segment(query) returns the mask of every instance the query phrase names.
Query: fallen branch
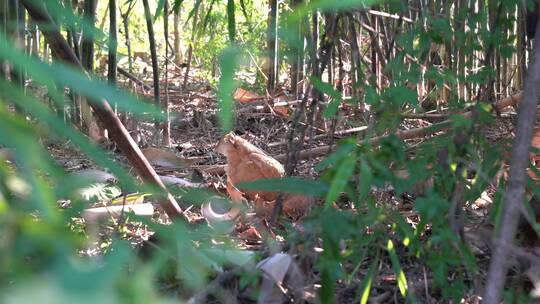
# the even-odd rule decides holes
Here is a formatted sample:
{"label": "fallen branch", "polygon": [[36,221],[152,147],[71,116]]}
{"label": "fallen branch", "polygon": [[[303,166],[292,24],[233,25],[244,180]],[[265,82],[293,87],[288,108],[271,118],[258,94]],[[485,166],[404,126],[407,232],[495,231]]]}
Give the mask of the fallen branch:
{"label": "fallen branch", "polygon": [[409,18],[399,15],[395,14],[391,14],[384,12],[373,10],[369,10],[368,13],[379,16],[393,19],[407,21],[405,22],[412,23],[414,22]]}
{"label": "fallen branch", "polygon": [[[360,133],[365,131],[369,128],[366,126],[360,126],[362,127],[358,127],[350,129],[334,132],[334,137],[339,137],[347,135],[356,133]],[[279,142],[271,143],[267,146],[270,147],[274,147],[284,145],[288,144],[287,143],[286,141],[281,141]],[[321,139],[329,136],[327,135],[329,134],[319,134],[314,136],[313,135],[313,139]]]}
{"label": "fallen branch", "polygon": [[[404,131],[397,131],[394,135],[402,140],[413,139],[426,136],[432,134],[449,129],[452,125],[452,120],[445,120],[445,121],[425,127],[416,128]],[[300,151],[298,159],[303,159],[322,156],[326,154],[330,150],[331,146],[322,146],[311,149]],[[517,104],[521,99],[521,92],[499,101],[496,105],[497,110],[500,111],[506,107]],[[370,138],[367,142],[371,145],[378,145],[380,141],[391,136],[392,135],[383,135]],[[280,161],[286,159],[286,154],[281,154],[274,157]],[[463,118],[467,119],[473,116],[470,110],[469,112],[462,114]]]}
{"label": "fallen branch", "polygon": [[145,91],[150,91],[151,87],[147,85],[141,80],[139,79],[134,75],[130,73],[124,69],[118,66],[117,69],[118,72],[137,84],[138,85],[142,86]]}
{"label": "fallen branch", "polygon": [[142,204],[138,204],[117,206],[109,206],[93,208],[87,209],[83,211],[82,216],[86,221],[94,222],[100,219],[105,218],[110,216],[116,218],[125,213],[132,212],[136,215],[146,217],[151,217],[154,213],[154,206],[150,203],[146,203]]}
{"label": "fallen branch", "polygon": [[[237,103],[238,107],[237,111],[235,112],[239,113],[258,112],[269,111],[269,105],[268,100],[264,99],[264,100],[246,103]],[[276,102],[271,106],[286,106],[295,105],[301,103],[301,100],[294,100],[290,101],[282,101]]]}
{"label": "fallen branch", "polygon": [[[394,135],[403,140],[413,139],[429,135],[452,128],[452,120],[445,120],[445,121],[425,127],[416,128],[404,131],[397,131]],[[300,151],[297,156],[299,160],[323,156],[327,154],[332,146],[326,145]],[[521,92],[505,98],[496,103],[496,111],[499,112],[509,106],[513,106],[519,103],[522,97],[522,93]],[[211,165],[213,166],[201,167],[198,168],[208,174],[218,175],[224,173],[225,165]],[[391,136],[392,135],[384,135],[373,137],[367,140],[367,143],[371,145],[378,145],[380,141]],[[283,163],[286,159],[286,154],[280,154],[274,158]],[[362,127],[343,131],[353,133],[363,131]],[[472,112],[471,111],[461,114],[463,118],[467,119],[472,117]]]}
{"label": "fallen branch", "polygon": [[[158,201],[169,217],[174,218],[182,216],[187,220],[181,208],[171,194],[167,192],[166,188],[135,142],[110,105],[106,100],[104,99],[90,103],[94,113],[103,124],[110,132],[112,138],[125,155],[129,162],[135,169],[143,181],[156,185],[164,191],[164,195],[157,196]],[[39,25],[45,25],[39,28],[46,38],[51,48],[58,58],[80,71],[84,71],[84,68],[76,56],[73,50],[61,34],[55,23],[47,13],[43,1],[23,0],[21,2],[28,12],[31,18]]]}
{"label": "fallen branch", "polygon": [[419,114],[413,113],[404,113],[406,114],[401,114],[401,117],[407,119],[422,119],[429,120],[442,119],[446,119],[451,115],[450,113],[446,114],[432,113],[434,114],[422,113],[417,113]]}

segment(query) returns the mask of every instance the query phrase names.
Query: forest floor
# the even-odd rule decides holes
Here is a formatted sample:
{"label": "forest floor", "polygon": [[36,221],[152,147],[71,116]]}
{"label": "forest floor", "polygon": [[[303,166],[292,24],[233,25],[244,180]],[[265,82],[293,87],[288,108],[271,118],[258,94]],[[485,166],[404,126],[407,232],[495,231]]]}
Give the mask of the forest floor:
{"label": "forest floor", "polygon": [[[219,192],[225,193],[225,174],[208,174],[205,170],[214,166],[225,164],[226,160],[213,149],[222,135],[218,125],[216,97],[206,82],[192,79],[185,91],[177,85],[170,85],[168,95],[171,106],[171,127],[173,151],[180,156],[199,160],[195,165],[182,169],[156,168],[159,175],[174,175],[181,178],[188,178],[200,173],[205,184]],[[234,132],[273,156],[285,153],[287,148],[285,135],[290,127],[294,104],[285,110],[271,111],[264,101],[237,102]],[[480,287],[485,278],[490,256],[490,230],[485,223],[496,189],[491,187],[475,202],[468,203],[465,207],[466,220],[465,225],[466,237],[472,249],[479,268],[479,277],[470,278],[473,286]],[[431,293],[432,278],[425,264],[413,257],[400,258],[409,255],[403,246],[398,246],[397,250],[411,290],[421,303],[439,303],[438,296]],[[361,121],[353,116],[359,115],[350,105],[340,109],[340,114],[348,119],[337,120],[333,137],[329,131],[332,122],[317,120],[312,137],[303,149],[308,149],[336,143],[339,138],[338,133],[361,125],[347,124],[347,121]],[[374,283],[370,298],[371,303],[401,302],[395,274],[389,258],[385,258]],[[413,226],[419,222],[418,214],[412,209],[414,195],[396,196],[392,189],[373,189],[372,193],[380,203],[395,209]],[[96,167],[93,163],[67,144],[49,146],[50,153],[67,171],[73,172]],[[358,303],[358,290],[363,277],[368,271],[370,263],[366,262],[357,269],[352,269],[354,265],[343,265],[347,272],[356,271],[356,277],[350,282],[339,281],[336,287],[336,303]],[[515,116],[508,111],[484,132],[488,141],[497,142],[512,139]],[[248,225],[236,225],[236,230],[231,235],[241,247],[251,250],[261,250],[265,243],[256,232]],[[151,121],[125,124],[138,127],[130,129],[132,134],[139,139],[141,144],[167,149],[159,145],[158,132]],[[300,161],[297,167],[298,176],[308,179],[316,179],[320,173],[314,169],[320,158],[308,158]],[[305,274],[305,283],[304,297],[310,302],[315,302],[320,276],[314,269],[312,273]],[[128,226],[128,237],[135,245],[139,245],[152,234],[141,223],[132,223]],[[403,125],[403,129],[427,126],[433,122],[420,119],[407,119]],[[189,216],[196,221],[203,221],[198,206],[181,206],[189,209]],[[129,167],[120,152],[109,146],[110,155]],[[110,226],[100,229],[100,240],[110,237],[114,228]],[[159,222],[168,223],[167,217],[159,207],[153,218]],[[480,302],[474,288],[463,303],[475,303]],[[338,208],[342,210],[353,210],[351,202],[338,202]],[[83,253],[87,255],[100,254],[100,245]],[[418,138],[406,141],[413,146],[426,138]],[[238,294],[240,302],[252,303],[248,299]],[[288,100],[282,94],[276,101]],[[151,92],[138,92],[151,97]],[[301,230],[301,221],[296,227]],[[162,91],[162,99],[167,96]],[[356,137],[362,133],[351,134]]]}

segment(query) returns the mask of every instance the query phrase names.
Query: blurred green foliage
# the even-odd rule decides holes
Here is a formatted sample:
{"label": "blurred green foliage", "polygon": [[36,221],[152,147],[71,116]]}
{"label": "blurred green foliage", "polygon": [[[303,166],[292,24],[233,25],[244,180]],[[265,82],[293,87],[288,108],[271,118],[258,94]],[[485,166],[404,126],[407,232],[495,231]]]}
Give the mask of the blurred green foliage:
{"label": "blurred green foliage", "polygon": [[[0,162],[0,303],[170,303],[175,296],[183,300],[205,287],[209,280],[226,267],[233,268],[246,284],[257,285],[253,263],[260,257],[237,248],[229,238],[217,235],[205,225],[194,227],[181,223],[163,226],[149,220],[133,218],[145,223],[161,236],[160,248],[147,260],[141,259],[117,230],[105,254],[93,258],[86,252],[90,236],[72,222],[88,204],[76,195],[81,185],[72,179],[51,158],[41,141],[49,137],[61,138],[82,151],[93,161],[118,177],[123,188],[142,188],[124,169],[44,103],[29,89],[25,91],[4,78],[0,82],[0,145],[14,151],[13,163]],[[315,167],[322,175],[318,181],[289,178],[281,181],[255,182],[245,187],[274,189],[324,198],[325,203],[304,220],[304,234],[293,232],[285,238],[292,244],[301,243],[309,250],[322,244],[323,249],[314,266],[321,278],[321,301],[328,303],[334,301],[336,282],[357,283],[356,300],[365,303],[384,262],[390,265],[401,297],[412,302],[417,298],[410,288],[406,264],[422,263],[429,268],[434,296],[458,301],[472,289],[479,270],[470,248],[449,228],[448,219],[456,184],[463,183],[463,198],[471,202],[482,193],[496,174],[501,161],[501,148],[487,142],[479,127],[491,120],[486,107],[478,107],[478,121],[453,118],[454,129],[445,135],[428,139],[411,150],[407,143],[395,136],[384,138],[377,147],[366,140],[351,138],[340,141],[336,150]],[[323,112],[326,117],[338,116],[341,103],[370,105],[376,123],[366,138],[397,128],[403,119],[399,114],[403,108],[419,108],[417,92],[408,85],[419,83],[421,64],[404,64],[406,55],[424,62],[432,47],[449,45],[470,55],[494,46],[506,57],[515,53],[515,35],[502,35],[489,24],[489,5],[474,13],[465,8],[450,15],[448,7],[442,7],[444,14],[427,14],[398,35],[394,43],[401,51],[385,65],[385,73],[391,80],[391,85],[377,90],[368,82],[358,84],[362,90],[357,100],[346,100],[329,84],[320,79],[310,78],[311,84],[330,99]],[[254,60],[264,54],[267,3],[262,1],[177,1],[172,6],[182,10],[182,38],[191,44],[200,64],[198,71],[218,87],[220,125],[224,133],[234,128],[232,93],[241,80],[241,73],[258,73]],[[0,37],[0,59],[25,72],[34,87],[46,88],[60,110],[65,106],[64,87],[95,100],[112,100],[121,110],[143,116],[160,114],[157,110],[126,93],[60,63],[48,64],[17,49],[3,33]],[[349,10],[369,8],[373,1],[308,1],[294,10],[283,6],[280,30],[284,59],[288,51],[302,48],[297,44],[298,24],[317,9],[321,12],[346,15]],[[424,77],[434,83],[435,92],[449,86],[449,111],[464,109],[468,101],[457,97],[457,82],[482,85],[497,72],[488,66],[477,69],[471,61],[465,63],[468,74],[448,66],[428,66]],[[410,223],[390,205],[383,204],[370,194],[372,187],[393,186],[396,196],[414,191],[414,186],[432,179],[433,186],[418,195],[412,208],[421,218],[415,226]],[[65,8],[60,1],[46,0],[51,13],[64,30],[68,28],[82,29],[95,33],[96,42],[104,48],[106,37],[101,30],[82,21],[77,14]],[[135,51],[147,48],[142,15],[136,11],[130,20]],[[517,1],[504,1],[497,29],[513,23]],[[391,13],[401,13],[408,1],[383,4]],[[345,212],[331,208],[333,203],[350,203],[355,212]],[[409,179],[397,177],[391,167],[408,169]],[[471,182],[464,178],[468,167],[476,167],[476,176]],[[453,23],[468,21],[469,31],[458,31]],[[155,23],[163,17],[160,0],[156,6]],[[61,199],[71,200],[71,208],[59,209]],[[173,286],[171,295],[161,292],[162,285]],[[193,193],[185,200],[205,201]],[[99,16],[103,15],[105,1],[100,1]],[[367,76],[369,67],[362,64],[360,70]],[[462,132],[466,134],[464,143],[457,140]],[[194,14],[199,14],[198,23],[191,22]],[[220,74],[211,75],[217,64]],[[308,41],[307,55],[314,44]],[[120,54],[127,51],[120,42]],[[360,275],[360,267],[369,271]],[[490,218],[497,223],[497,213]],[[12,111],[13,104],[21,111]]]}

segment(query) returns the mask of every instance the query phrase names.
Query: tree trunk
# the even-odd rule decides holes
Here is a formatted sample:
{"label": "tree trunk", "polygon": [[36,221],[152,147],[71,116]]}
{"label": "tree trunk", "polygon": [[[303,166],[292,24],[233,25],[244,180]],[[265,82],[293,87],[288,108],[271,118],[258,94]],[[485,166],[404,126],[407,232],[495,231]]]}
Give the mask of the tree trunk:
{"label": "tree trunk", "polygon": [[[106,20],[106,18],[109,12],[110,5],[108,6],[106,6],[106,8],[102,18],[99,26],[99,30],[103,31]],[[97,0],[96,1],[97,3]]]}
{"label": "tree trunk", "polygon": [[523,6],[518,9],[517,28],[517,44],[518,42],[517,50],[517,54],[518,62],[517,60],[516,83],[516,87],[520,88],[523,87],[523,83],[524,75],[526,71],[526,67],[527,41],[525,35],[525,22],[524,18],[525,14]]}
{"label": "tree trunk", "polygon": [[[152,17],[149,6],[148,0],[143,0],[144,12],[146,21],[149,40],[151,57],[153,74],[154,90],[154,101],[156,106],[160,108],[160,94],[159,71],[157,56],[156,47],[152,19]],[[157,129],[159,126],[159,121],[155,120],[155,125]]]}
{"label": "tree trunk", "polygon": [[121,11],[121,16],[123,24],[124,29],[125,43],[127,49],[128,63],[128,69],[129,73],[133,73],[133,61],[131,45],[129,27],[129,19],[133,8],[136,3],[137,2],[132,2],[128,7],[126,11],[122,13]]}
{"label": "tree trunk", "polygon": [[[337,91],[341,93],[344,98],[346,95],[344,91],[344,87],[343,82],[345,78],[345,73],[343,61],[343,57],[345,56],[345,51],[341,43],[337,46],[338,71],[338,81],[336,87]],[[346,19],[342,21],[346,24]],[[343,27],[346,28],[346,26]]]}
{"label": "tree trunk", "polygon": [[195,37],[196,30],[195,30],[198,18],[199,12],[198,8],[194,13],[193,18],[192,32],[191,34],[190,41],[188,49],[188,56],[186,64],[187,64],[183,82],[182,86],[182,90],[185,90],[187,86],[187,83],[191,66],[191,64],[193,53],[193,45],[195,41]]}
{"label": "tree trunk", "polygon": [[[519,105],[515,138],[512,149],[507,190],[504,196],[504,203],[502,213],[502,217],[495,241],[494,251],[490,263],[483,299],[483,303],[490,304],[500,303],[506,277],[510,262],[512,258],[513,245],[521,212],[527,180],[526,170],[529,165],[529,154],[535,121],[537,104],[540,97],[540,39],[536,38],[534,42],[534,46],[530,61],[529,69],[524,84],[523,99]],[[540,23],[536,27],[537,32],[540,28]]]}
{"label": "tree trunk", "polygon": [[161,128],[163,136],[163,144],[168,147],[171,145],[170,132],[170,121],[169,98],[169,82],[168,77],[169,49],[167,46],[169,45],[169,41],[168,37],[169,33],[169,25],[168,21],[169,15],[169,4],[168,0],[164,0],[164,22],[165,48],[165,98],[162,103],[162,109],[165,115],[165,119],[163,123]]}
{"label": "tree trunk", "polygon": [[[94,58],[94,39],[91,34],[87,31],[83,30],[82,43],[82,63],[85,69],[89,72],[93,72],[94,64],[93,66]],[[89,24],[94,25],[96,21],[96,12],[97,0],[84,0],[84,7],[83,16]]]}
{"label": "tree trunk", "polygon": [[173,24],[174,29],[173,30],[174,40],[173,45],[174,43],[174,61],[177,66],[181,66],[181,65],[183,61],[183,57],[181,47],[181,41],[179,28],[180,24],[180,14],[181,10],[179,7],[178,11],[173,12],[173,18],[174,26]]}
{"label": "tree trunk", "polygon": [[[26,38],[25,40],[26,32],[26,12],[21,2],[17,0],[17,38],[16,43],[18,48],[24,53],[26,48],[25,44]],[[19,73],[15,73],[16,75],[17,82],[23,90],[25,87],[26,72],[24,70]]]}
{"label": "tree trunk", "polygon": [[[380,53],[381,52],[377,52],[377,47],[382,44],[381,39],[379,35],[376,35],[375,39],[373,41],[376,47],[374,49],[376,52],[375,61],[376,69],[375,67],[376,74],[375,74],[377,81],[377,85],[376,85],[379,92],[382,92],[383,80],[382,76],[383,74],[382,66],[381,62],[383,59]],[[380,31],[381,25],[380,27],[381,22],[379,17],[375,16],[374,19],[374,25],[375,33],[379,33]]]}
{"label": "tree trunk", "polygon": [[[465,75],[465,64],[464,62],[465,58],[464,53],[462,48],[458,46],[456,49],[456,66],[458,75]],[[462,80],[458,79],[457,85],[458,87],[458,97],[465,100],[465,86]],[[460,20],[454,19],[454,27],[460,32],[464,32],[464,22],[460,22]],[[458,0],[456,4],[457,8],[455,9],[459,12],[462,11],[465,5],[464,0]],[[454,33],[454,41],[458,40]]]}
{"label": "tree trunk", "polygon": [[[360,83],[363,79],[361,72],[360,49],[358,43],[358,37],[354,20],[354,16],[350,13],[347,20],[349,25],[351,37],[351,49],[352,65],[351,63],[352,84],[353,90],[352,88],[351,95],[353,99],[359,98],[356,87],[360,87]],[[360,111],[363,111],[365,107],[363,102],[359,104]]]}
{"label": "tree trunk", "polygon": [[45,36],[44,38],[43,45],[43,56],[44,62],[49,63],[50,61],[50,50],[48,42],[48,41]]}
{"label": "tree trunk", "polygon": [[109,45],[108,56],[108,80],[111,85],[116,85],[117,77],[117,31],[116,4],[116,0],[109,0],[109,14],[110,12],[109,19],[110,23],[109,30],[109,40],[108,47]]}
{"label": "tree trunk", "polygon": [[267,31],[267,50],[268,55],[267,76],[268,76],[267,89],[270,94],[272,94],[275,88],[278,78],[277,71],[278,73],[278,59],[277,61],[278,53],[278,11],[278,0],[269,0],[268,30]]}
{"label": "tree trunk", "polygon": [[[67,40],[68,44],[72,46],[78,58],[80,58],[79,48],[75,30],[75,28],[71,26],[68,26],[66,30],[67,32]],[[64,1],[67,10],[72,11],[75,16],[74,7],[73,3],[74,4],[76,5],[76,1],[68,0]]]}
{"label": "tree trunk", "polygon": [[[71,104],[69,108],[69,114],[71,122],[76,125],[81,125],[80,116],[80,110],[78,107],[80,97],[74,92],[71,89],[68,94],[69,100]],[[66,30],[67,32],[67,42],[73,49],[79,61],[81,57],[79,45],[77,37],[76,28],[72,26],[67,26]],[[65,0],[64,4],[67,10],[71,11],[75,16],[76,14],[75,10],[78,4],[76,0]],[[32,25],[35,28],[31,29],[37,33],[38,33],[35,27],[37,25],[33,24]],[[68,113],[65,109],[64,114]]]}
{"label": "tree trunk", "polygon": [[334,78],[335,60],[335,56],[331,56],[327,73],[328,77],[328,82],[334,89],[335,87]]}
{"label": "tree trunk", "polygon": [[[24,52],[25,48],[25,13],[24,9],[18,0],[9,0],[8,21],[8,31],[14,43],[15,47]],[[17,84],[20,88],[24,88],[25,77],[24,76],[24,72],[20,71],[16,71],[12,68],[10,68],[10,72],[12,81]]]}
{"label": "tree trunk", "polygon": [[[297,99],[299,95],[298,85],[301,80],[301,71],[303,68],[303,63],[304,41],[303,32],[302,19],[297,22],[299,23],[294,25],[297,31],[294,45],[291,46],[292,50],[292,55],[290,75],[291,81],[291,91]],[[293,10],[301,4],[303,0],[293,0],[292,2]]]}
{"label": "tree trunk", "polygon": [[[320,78],[319,57],[319,25],[318,18],[319,14],[318,11],[314,11],[312,17],[312,42],[311,57],[311,61],[312,75]],[[311,90],[314,92],[316,90]]]}
{"label": "tree trunk", "polygon": [[33,50],[34,45],[33,40],[35,35],[36,29],[35,31],[35,26],[36,25],[32,24],[31,20],[28,20],[28,25],[27,23],[28,31],[28,35],[26,35],[26,40],[25,44],[26,48],[26,53],[29,55],[34,55]]}
{"label": "tree trunk", "polygon": [[[97,141],[103,137],[101,133],[102,133],[94,117],[93,116],[91,107],[85,99],[79,97],[80,111],[83,124],[83,128],[87,130],[89,136],[92,140]],[[83,30],[82,37],[81,57],[83,66],[88,72],[93,73],[94,65],[94,38],[87,30]],[[89,24],[94,25],[96,21],[96,12],[97,0],[85,0],[84,5],[83,16]]]}
{"label": "tree trunk", "polygon": [[[1,2],[0,0],[0,9],[1,21],[0,19],[1,25],[0,30],[4,37],[7,37],[8,12],[8,3],[6,0],[2,0]],[[0,79],[7,79],[7,65],[5,60],[0,60]],[[2,40],[0,40],[0,44],[4,44],[8,41]]]}

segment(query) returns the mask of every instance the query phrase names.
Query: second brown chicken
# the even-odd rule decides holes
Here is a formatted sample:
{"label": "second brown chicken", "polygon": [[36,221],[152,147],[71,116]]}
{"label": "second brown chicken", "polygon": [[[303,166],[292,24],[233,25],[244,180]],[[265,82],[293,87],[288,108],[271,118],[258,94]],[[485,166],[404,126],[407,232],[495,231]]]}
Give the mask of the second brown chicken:
{"label": "second brown chicken", "polygon": [[[234,203],[240,204],[242,197],[255,202],[259,211],[264,204],[267,210],[272,207],[277,197],[278,193],[274,191],[246,190],[237,188],[238,184],[262,179],[281,178],[285,176],[285,171],[281,163],[263,151],[239,136],[231,132],[226,135],[220,140],[216,146],[216,151],[224,155],[227,159],[227,165],[225,170],[227,175],[227,191]],[[311,204],[312,199],[302,196],[289,194],[284,196],[284,213],[295,218],[299,217],[300,213],[305,213]],[[268,212],[257,212],[259,215],[266,216]]]}
{"label": "second brown chicken", "polygon": [[[260,179],[281,178],[284,176],[285,172],[282,164],[268,155],[263,151],[247,141],[231,132],[226,135],[220,140],[216,146],[216,151],[224,155],[227,159],[227,165],[225,170],[227,175],[227,191],[233,199],[237,190],[236,187],[239,183],[248,182]],[[277,193],[271,192],[247,190],[243,192],[247,199],[254,200],[257,196],[263,199],[269,201],[276,199]]]}

